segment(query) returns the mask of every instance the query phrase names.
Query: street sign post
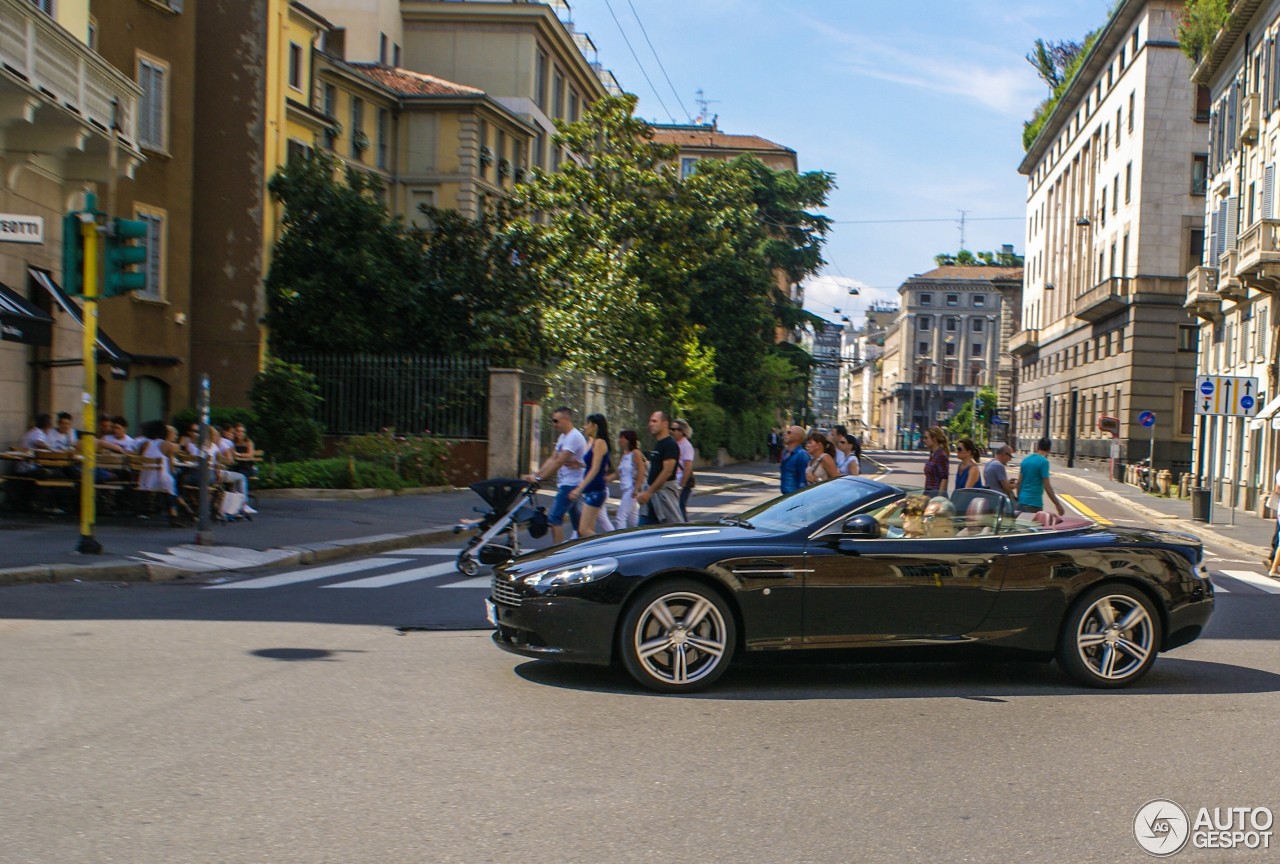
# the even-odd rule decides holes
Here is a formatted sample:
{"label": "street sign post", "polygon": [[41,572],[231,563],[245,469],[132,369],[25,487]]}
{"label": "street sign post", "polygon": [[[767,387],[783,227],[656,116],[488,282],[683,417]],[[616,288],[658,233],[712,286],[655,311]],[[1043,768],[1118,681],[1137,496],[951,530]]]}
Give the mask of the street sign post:
{"label": "street sign post", "polygon": [[1195,405],[1195,413],[1199,415],[1253,417],[1259,409],[1258,397],[1259,389],[1259,382],[1257,378],[1224,376],[1200,376],[1197,380],[1197,389],[1198,395]]}
{"label": "street sign post", "polygon": [[1139,416],[1139,422],[1142,427],[1150,429],[1150,443],[1148,461],[1148,469],[1151,478],[1154,482],[1154,443],[1156,419],[1155,413],[1150,411],[1144,411]]}

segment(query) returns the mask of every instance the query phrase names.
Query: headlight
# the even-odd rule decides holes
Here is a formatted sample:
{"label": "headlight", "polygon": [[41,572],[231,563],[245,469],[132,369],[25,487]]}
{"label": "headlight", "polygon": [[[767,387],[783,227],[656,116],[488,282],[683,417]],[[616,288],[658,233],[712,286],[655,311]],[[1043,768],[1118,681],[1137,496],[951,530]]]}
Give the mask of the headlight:
{"label": "headlight", "polygon": [[523,577],[523,581],[527,586],[542,591],[561,586],[581,584],[598,580],[614,572],[618,563],[615,558],[602,558],[581,564],[577,564],[562,568],[539,571]]}

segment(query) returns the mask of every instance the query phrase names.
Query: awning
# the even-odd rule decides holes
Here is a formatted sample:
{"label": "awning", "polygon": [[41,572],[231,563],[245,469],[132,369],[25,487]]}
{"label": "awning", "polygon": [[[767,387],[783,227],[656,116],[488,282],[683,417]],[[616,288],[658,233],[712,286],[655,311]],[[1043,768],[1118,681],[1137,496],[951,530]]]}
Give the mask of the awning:
{"label": "awning", "polygon": [[31,304],[7,286],[0,284],[0,341],[9,341],[38,346],[50,346],[52,339],[52,318],[44,312]]}
{"label": "awning", "polygon": [[1262,428],[1280,409],[1280,396],[1278,396],[1264,405],[1254,417],[1250,425],[1250,429],[1255,429]]}
{"label": "awning", "polygon": [[[120,381],[128,378],[129,367],[134,359],[116,343],[99,327],[97,338],[97,361],[108,369],[111,377]],[[83,328],[84,324],[83,310],[54,280],[49,271],[34,267],[28,268],[32,282],[47,291],[55,303],[66,312]],[[54,365],[72,365],[54,359]]]}

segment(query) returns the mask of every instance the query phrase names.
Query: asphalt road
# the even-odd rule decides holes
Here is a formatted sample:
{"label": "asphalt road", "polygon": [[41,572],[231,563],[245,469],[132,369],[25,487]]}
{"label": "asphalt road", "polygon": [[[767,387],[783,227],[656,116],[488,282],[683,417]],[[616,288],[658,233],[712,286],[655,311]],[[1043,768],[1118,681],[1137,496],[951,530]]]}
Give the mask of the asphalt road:
{"label": "asphalt road", "polygon": [[[1133,839],[1133,815],[1152,798],[1169,798],[1186,808],[1280,806],[1273,768],[1280,763],[1280,597],[1222,573],[1260,567],[1210,550],[1220,587],[1217,613],[1204,639],[1162,657],[1137,689],[1106,693],[1075,688],[1051,664],[773,664],[736,667],[710,693],[676,698],[639,691],[621,673],[523,660],[496,650],[484,631],[406,631],[476,615],[485,590],[457,574],[427,574],[452,558],[439,549],[388,554],[402,562],[256,588],[231,586],[308,572],[258,573],[214,585],[78,584],[0,587],[0,860],[7,862],[513,862],[848,862],[852,861],[1105,862],[1150,860]],[[1276,860],[1276,852],[1185,849],[1176,859],[1192,861]],[[394,584],[334,587],[373,578],[388,582],[415,569],[419,575]],[[741,490],[732,501],[745,504],[759,491]],[[1108,519],[1105,502],[1084,502]]]}

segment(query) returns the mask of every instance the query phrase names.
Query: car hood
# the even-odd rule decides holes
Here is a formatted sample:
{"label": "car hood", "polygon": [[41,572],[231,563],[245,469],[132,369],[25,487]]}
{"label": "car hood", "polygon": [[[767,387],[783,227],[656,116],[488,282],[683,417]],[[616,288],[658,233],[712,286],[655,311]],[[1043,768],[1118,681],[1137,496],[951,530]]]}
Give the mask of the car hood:
{"label": "car hood", "polygon": [[523,555],[501,568],[514,575],[605,557],[615,557],[651,552],[660,547],[718,545],[724,543],[732,544],[748,538],[758,538],[763,533],[759,530],[713,523],[695,523],[691,524],[647,526],[579,539]]}

